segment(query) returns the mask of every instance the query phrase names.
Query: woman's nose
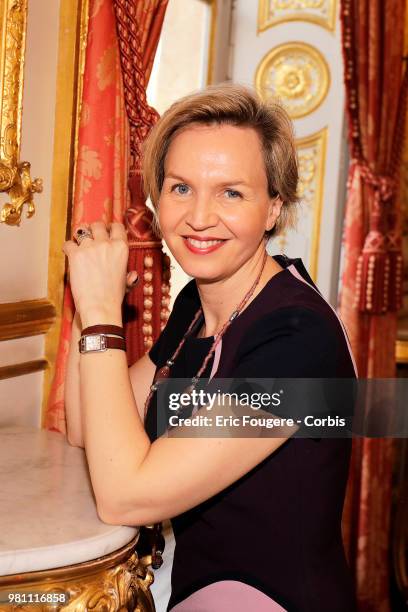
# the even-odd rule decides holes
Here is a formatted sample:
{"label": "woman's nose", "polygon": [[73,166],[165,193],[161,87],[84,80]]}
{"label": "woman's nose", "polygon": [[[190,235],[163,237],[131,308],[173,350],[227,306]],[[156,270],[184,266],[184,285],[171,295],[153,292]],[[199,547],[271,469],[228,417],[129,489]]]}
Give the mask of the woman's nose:
{"label": "woman's nose", "polygon": [[216,225],[218,221],[218,216],[214,205],[210,198],[204,196],[196,198],[189,209],[186,219],[187,224],[191,227],[197,230]]}

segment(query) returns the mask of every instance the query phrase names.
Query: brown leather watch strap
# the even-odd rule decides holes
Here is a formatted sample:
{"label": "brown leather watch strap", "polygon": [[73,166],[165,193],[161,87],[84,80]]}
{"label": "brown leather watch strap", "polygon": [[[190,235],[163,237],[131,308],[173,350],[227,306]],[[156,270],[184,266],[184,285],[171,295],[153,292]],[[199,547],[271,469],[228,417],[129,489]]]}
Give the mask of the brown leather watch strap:
{"label": "brown leather watch strap", "polygon": [[125,333],[124,328],[119,326],[106,324],[106,325],[101,324],[97,325],[90,326],[82,330],[81,335],[96,334],[115,334],[125,338]]}
{"label": "brown leather watch strap", "polygon": [[126,343],[124,339],[115,337],[106,336],[106,347],[109,348],[121,349],[126,351]]}
{"label": "brown leather watch strap", "polygon": [[115,337],[109,336],[102,334],[88,334],[82,336],[78,343],[79,347],[79,351],[82,353],[93,352],[102,352],[108,349],[120,349],[126,351],[126,343],[124,338]]}

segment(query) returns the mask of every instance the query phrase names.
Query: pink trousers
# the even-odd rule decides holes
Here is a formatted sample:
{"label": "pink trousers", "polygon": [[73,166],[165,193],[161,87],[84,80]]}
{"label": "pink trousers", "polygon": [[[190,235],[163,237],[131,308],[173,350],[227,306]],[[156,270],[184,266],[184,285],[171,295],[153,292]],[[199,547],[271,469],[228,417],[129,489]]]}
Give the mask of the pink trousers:
{"label": "pink trousers", "polygon": [[200,589],[172,608],[170,612],[247,612],[251,610],[258,612],[286,612],[286,610],[273,600],[262,592],[255,588],[242,582],[231,580],[223,580],[211,584]]}

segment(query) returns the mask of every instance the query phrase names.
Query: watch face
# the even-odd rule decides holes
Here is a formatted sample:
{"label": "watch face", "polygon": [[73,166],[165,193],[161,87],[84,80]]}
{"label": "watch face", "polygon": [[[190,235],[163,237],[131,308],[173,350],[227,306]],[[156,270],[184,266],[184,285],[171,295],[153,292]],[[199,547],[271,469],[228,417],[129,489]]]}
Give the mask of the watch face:
{"label": "watch face", "polygon": [[106,350],[106,337],[102,335],[88,335],[81,338],[81,348],[83,352],[97,351],[101,351]]}

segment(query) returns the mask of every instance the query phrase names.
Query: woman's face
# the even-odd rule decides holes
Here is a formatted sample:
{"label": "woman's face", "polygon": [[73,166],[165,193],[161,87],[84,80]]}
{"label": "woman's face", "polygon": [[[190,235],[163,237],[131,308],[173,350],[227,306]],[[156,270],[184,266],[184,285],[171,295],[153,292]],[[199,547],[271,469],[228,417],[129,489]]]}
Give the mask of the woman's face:
{"label": "woman's face", "polygon": [[281,200],[269,198],[260,138],[253,128],[226,125],[206,126],[194,124],[177,135],[170,145],[165,162],[165,175],[158,208],[159,222],[163,237],[174,256],[187,274],[198,279],[211,281],[228,277],[244,267],[264,246],[264,232],[272,228],[280,211]]}

